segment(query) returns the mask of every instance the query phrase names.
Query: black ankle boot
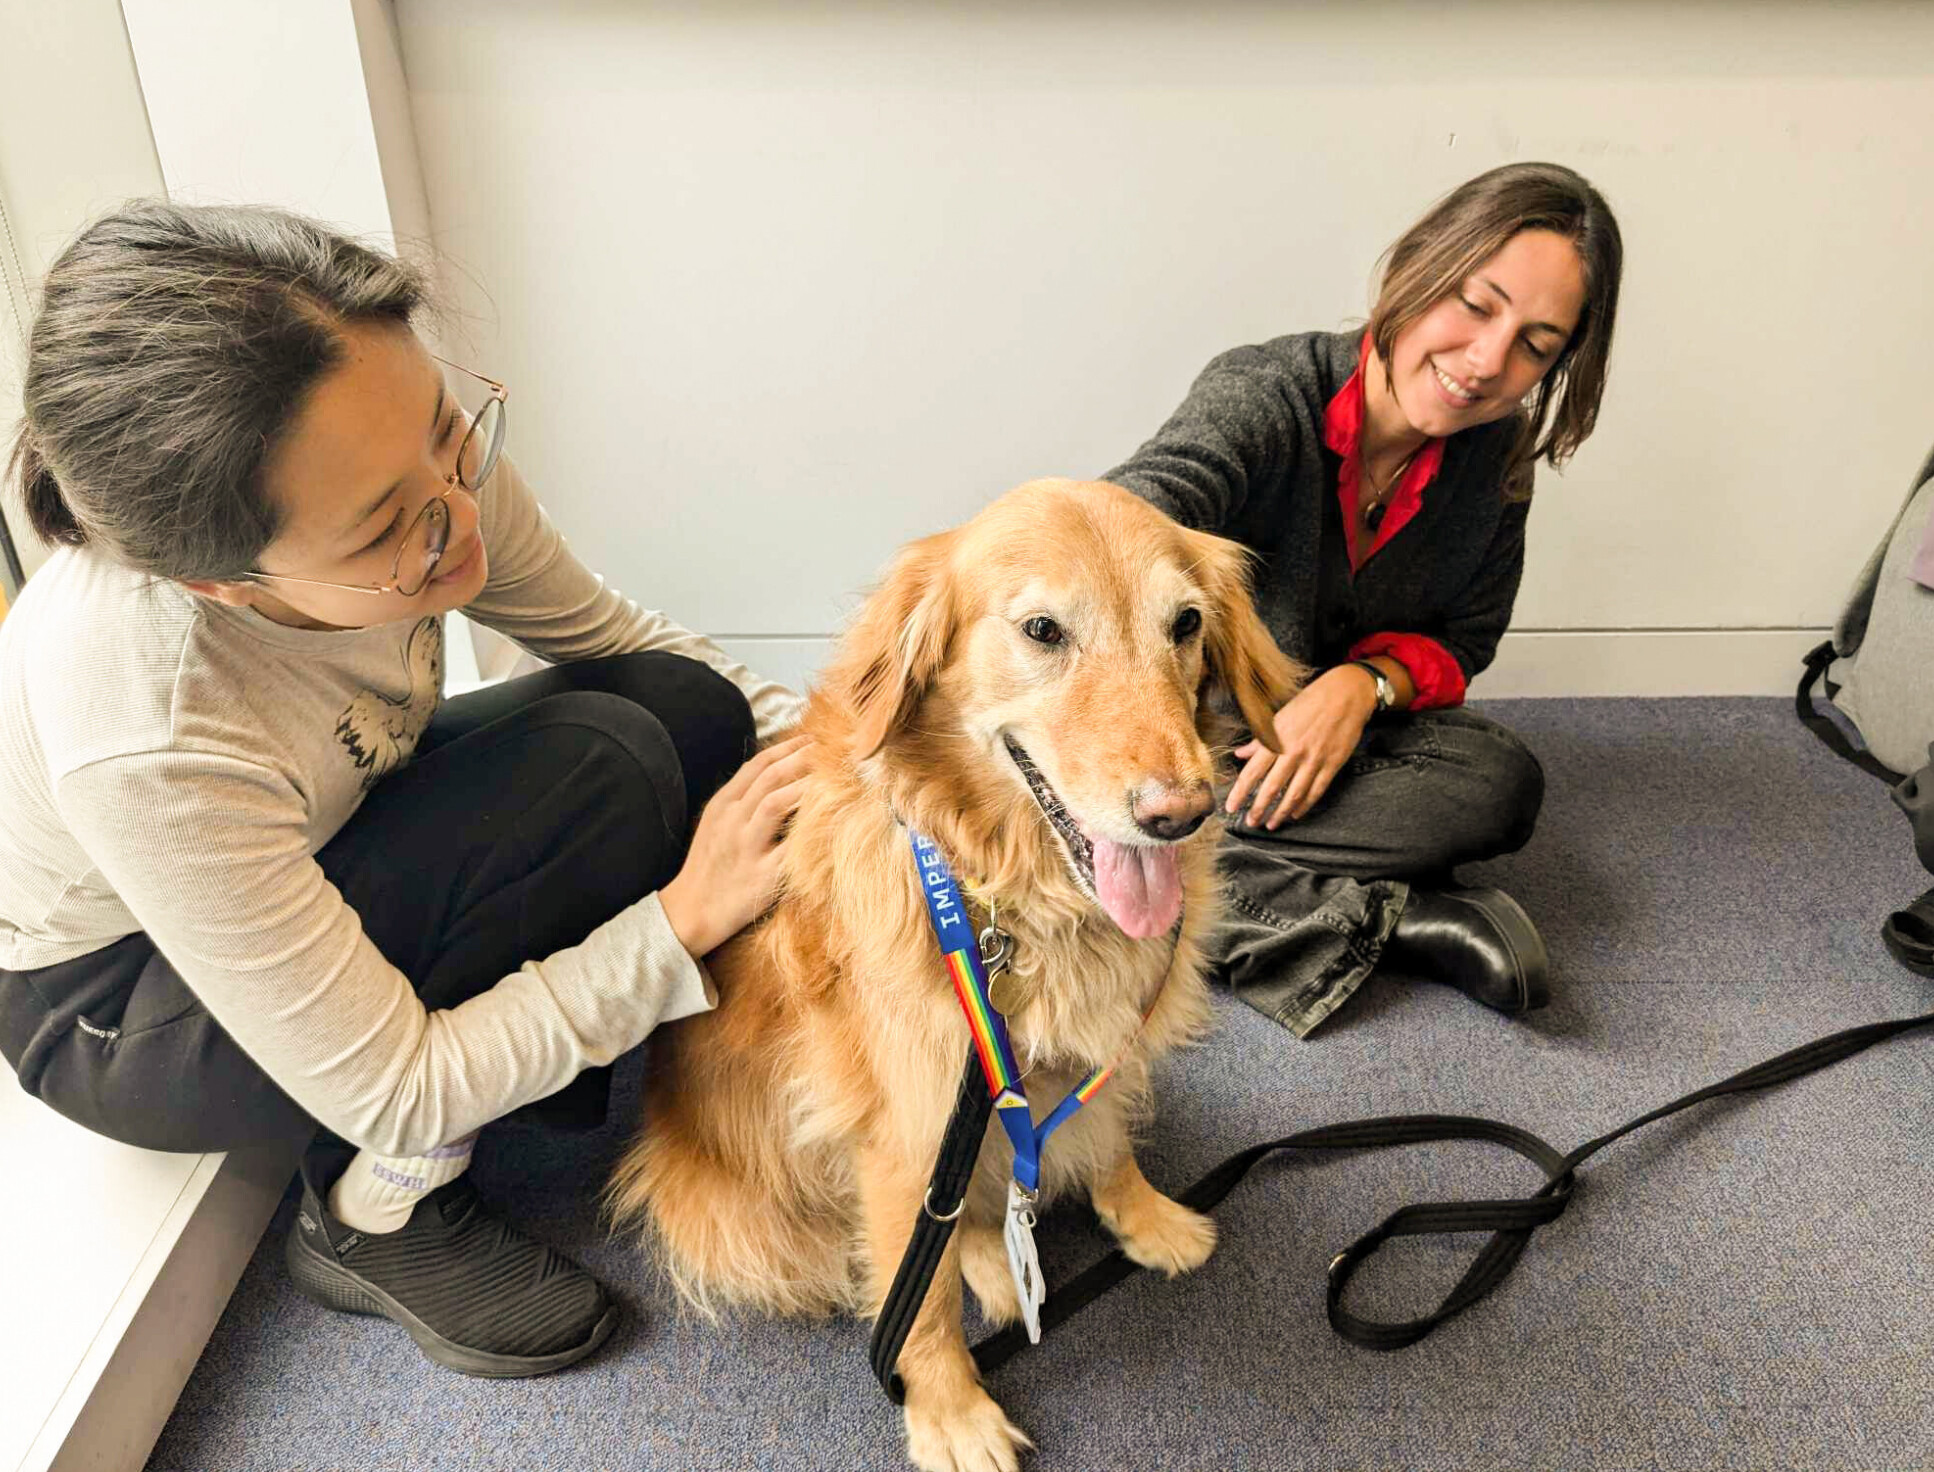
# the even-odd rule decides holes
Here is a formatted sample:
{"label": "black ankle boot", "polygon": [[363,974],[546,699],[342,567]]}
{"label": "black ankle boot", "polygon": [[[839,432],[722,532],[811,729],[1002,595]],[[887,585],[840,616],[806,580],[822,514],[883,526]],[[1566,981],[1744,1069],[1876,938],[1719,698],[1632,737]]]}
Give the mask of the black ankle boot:
{"label": "black ankle boot", "polygon": [[1383,959],[1398,970],[1417,973],[1454,986],[1482,1004],[1511,1016],[1546,1006],[1549,1000],[1548,959],[1545,945],[1528,915],[1508,894],[1498,888],[1423,887],[1413,884],[1401,918],[1384,945]]}
{"label": "black ankle boot", "polygon": [[316,1144],[306,1150],[302,1164],[303,1200],[284,1252],[294,1284],[306,1295],[337,1310],[388,1317],[403,1327],[431,1361],[462,1373],[490,1377],[523,1377],[559,1369],[588,1355],[607,1339],[620,1313],[596,1279],[554,1250],[527,1237],[484,1209],[467,1174],[434,1190],[417,1202],[406,1225],[391,1233],[364,1233],[351,1228],[328,1212],[328,1190],[355,1153],[350,1147]]}
{"label": "black ankle boot", "polygon": [[1891,913],[1882,926],[1883,941],[1890,953],[1904,966],[1922,976],[1934,978],[1934,887],[1902,909]]}

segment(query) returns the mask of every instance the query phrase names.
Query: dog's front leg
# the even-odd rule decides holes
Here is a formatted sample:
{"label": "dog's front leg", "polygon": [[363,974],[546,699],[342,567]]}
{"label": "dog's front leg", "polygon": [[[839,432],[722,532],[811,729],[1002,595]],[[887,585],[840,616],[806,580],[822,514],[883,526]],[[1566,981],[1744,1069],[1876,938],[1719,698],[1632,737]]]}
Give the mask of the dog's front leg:
{"label": "dog's front leg", "polygon": [[973,1291],[985,1322],[999,1328],[1021,1321],[1023,1311],[1020,1296],[1012,1275],[1003,1234],[1000,1225],[962,1219],[954,1239],[958,1247],[962,1274],[968,1287]]}
{"label": "dog's front leg", "polygon": [[[983,1389],[965,1339],[958,1235],[945,1250],[920,1311],[899,1355],[898,1369],[907,1390],[904,1406],[910,1456],[924,1472],[1018,1472],[1020,1451],[1033,1445]],[[868,1283],[873,1317],[878,1315],[907,1246],[912,1224],[921,1209],[926,1180],[887,1151],[869,1147],[860,1158],[860,1182],[865,1220]]]}
{"label": "dog's front leg", "polygon": [[1115,1164],[1095,1175],[1090,1198],[1099,1216],[1132,1261],[1172,1276],[1200,1267],[1212,1253],[1218,1237],[1214,1220],[1162,1195],[1146,1179],[1125,1139]]}

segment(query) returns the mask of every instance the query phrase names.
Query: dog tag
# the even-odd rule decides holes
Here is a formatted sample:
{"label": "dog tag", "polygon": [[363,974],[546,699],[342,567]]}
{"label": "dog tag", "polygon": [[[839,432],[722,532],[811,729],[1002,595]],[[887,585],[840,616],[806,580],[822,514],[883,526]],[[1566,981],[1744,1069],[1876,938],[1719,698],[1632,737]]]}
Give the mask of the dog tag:
{"label": "dog tag", "polygon": [[991,977],[988,991],[989,1001],[994,1009],[1005,1017],[1012,1016],[1022,1002],[1020,979],[1012,971],[1004,970]]}
{"label": "dog tag", "polygon": [[1035,1194],[1028,1192],[1016,1181],[1010,1180],[1003,1234],[1011,1272],[1020,1302],[1023,1320],[1031,1344],[1039,1344],[1041,1337],[1040,1310],[1045,1300],[1045,1287],[1033,1234]]}

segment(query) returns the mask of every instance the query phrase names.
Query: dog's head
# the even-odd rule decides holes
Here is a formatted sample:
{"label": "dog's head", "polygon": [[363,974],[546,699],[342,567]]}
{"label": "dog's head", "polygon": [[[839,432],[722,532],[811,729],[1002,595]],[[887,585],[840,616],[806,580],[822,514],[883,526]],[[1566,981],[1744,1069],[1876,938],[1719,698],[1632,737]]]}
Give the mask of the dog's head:
{"label": "dog's head", "polygon": [[1303,673],[1281,653],[1252,609],[1246,552],[1234,543],[1181,527],[1122,488],[1102,483],[1036,481],[1009,492],[965,525],[906,547],[849,632],[824,688],[846,715],[850,756],[886,787],[894,806],[997,888],[1048,886],[1073,906],[1098,905],[1132,938],[1164,934],[1182,905],[1176,847],[1194,835],[1212,811],[1213,748],[1230,701],[1249,728],[1273,746],[1273,715]]}

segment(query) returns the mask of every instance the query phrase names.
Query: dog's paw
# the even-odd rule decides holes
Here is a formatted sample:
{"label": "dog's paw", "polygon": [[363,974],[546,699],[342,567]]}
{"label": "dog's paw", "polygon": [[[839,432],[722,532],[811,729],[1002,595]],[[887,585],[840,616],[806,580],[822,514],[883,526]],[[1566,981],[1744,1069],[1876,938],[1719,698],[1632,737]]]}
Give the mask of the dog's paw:
{"label": "dog's paw", "polygon": [[998,1229],[984,1227],[963,1227],[959,1234],[961,1271],[966,1283],[973,1293],[983,1316],[991,1326],[1002,1329],[1021,1318],[1021,1305],[1008,1262],[1004,1243]]}
{"label": "dog's paw", "polygon": [[1171,1277],[1200,1267],[1211,1256],[1217,1241],[1217,1227],[1211,1218],[1151,1191],[1120,1213],[1103,1212],[1103,1220],[1119,1242],[1126,1256],[1143,1267],[1158,1270]]}
{"label": "dog's paw", "polygon": [[909,1455],[923,1472],[1019,1472],[1021,1451],[1033,1449],[1033,1443],[1005,1414],[986,1392],[977,1387],[943,1413],[918,1405],[910,1392],[906,1412]]}

